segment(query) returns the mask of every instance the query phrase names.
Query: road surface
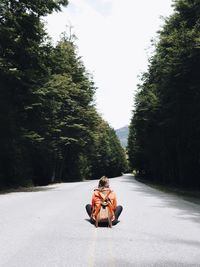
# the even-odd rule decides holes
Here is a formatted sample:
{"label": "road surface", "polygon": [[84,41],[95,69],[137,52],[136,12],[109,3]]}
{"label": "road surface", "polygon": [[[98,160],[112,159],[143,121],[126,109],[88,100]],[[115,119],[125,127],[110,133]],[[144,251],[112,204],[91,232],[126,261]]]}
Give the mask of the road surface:
{"label": "road surface", "polygon": [[0,267],[58,267],[91,266],[104,267],[131,266],[158,267],[167,266],[171,267],[178,266],[183,267],[200,266],[200,205],[193,203],[171,194],[164,193],[136,181],[133,177],[127,175],[122,177],[111,179],[110,184],[117,194],[119,204],[123,205],[124,209],[120,217],[120,222],[111,229],[104,227],[95,228],[88,220],[84,206],[91,201],[91,193],[98,181],[92,181],[64,184],[59,184],[38,188],[30,192],[18,192],[0,195]]}

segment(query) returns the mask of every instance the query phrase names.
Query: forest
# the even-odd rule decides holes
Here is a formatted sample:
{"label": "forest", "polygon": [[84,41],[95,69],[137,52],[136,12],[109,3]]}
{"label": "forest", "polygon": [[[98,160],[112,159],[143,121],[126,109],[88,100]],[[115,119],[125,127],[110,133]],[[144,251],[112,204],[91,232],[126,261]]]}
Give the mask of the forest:
{"label": "forest", "polygon": [[173,0],[173,14],[165,19],[163,25],[152,42],[153,52],[149,60],[147,72],[142,73],[133,102],[134,106],[129,131],[127,150],[129,163],[127,168],[127,156],[118,139],[114,129],[104,120],[97,110],[95,102],[95,94],[98,89],[95,85],[92,76],[86,68],[79,54],[74,35],[64,32],[58,42],[54,44],[45,29],[44,17],[54,12],[60,12],[63,7],[67,7],[69,1],[65,0],[28,1],[24,0],[1,0],[0,5],[0,119],[1,126],[0,137],[0,189],[23,186],[36,185],[46,185],[50,183],[75,181],[87,179],[96,179],[104,175],[111,177],[117,176],[128,169],[135,171],[140,178],[157,183],[176,186],[196,188],[200,189],[200,27],[200,2],[196,0]]}
{"label": "forest", "polygon": [[50,183],[74,181],[88,179],[96,179],[103,175],[111,177],[120,175],[127,167],[125,151],[121,146],[114,130],[102,117],[97,111],[95,104],[95,93],[98,89],[95,85],[92,76],[86,69],[78,53],[75,38],[67,33],[63,33],[59,41],[54,45],[51,39],[46,32],[43,18],[53,12],[59,12],[63,6],[68,6],[68,0],[29,1],[25,0],[1,0],[0,5],[0,120],[1,127],[0,136],[0,189],[12,187],[35,185],[46,185]]}
{"label": "forest", "polygon": [[157,37],[153,42],[154,52],[149,61],[148,70],[142,74],[135,98],[135,106],[132,115],[130,127],[130,132],[128,140],[128,152],[131,169],[134,169],[141,178],[156,183],[170,185],[180,187],[195,188],[200,189],[200,73],[200,4],[199,0],[177,0],[172,2],[174,10],[172,15],[164,20],[164,24],[158,33]]}

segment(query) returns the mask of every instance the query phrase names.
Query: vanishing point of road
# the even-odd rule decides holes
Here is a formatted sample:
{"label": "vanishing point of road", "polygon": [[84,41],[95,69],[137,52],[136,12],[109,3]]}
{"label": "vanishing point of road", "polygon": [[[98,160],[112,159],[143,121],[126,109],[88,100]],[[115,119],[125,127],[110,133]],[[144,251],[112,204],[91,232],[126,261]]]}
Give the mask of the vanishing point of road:
{"label": "vanishing point of road", "polygon": [[116,267],[120,266],[147,267],[191,267],[189,266],[200,267],[200,203],[165,193],[138,182],[131,175],[125,175],[121,177],[110,179],[110,186],[117,192],[118,204],[122,205],[124,209],[120,217],[120,222],[111,229],[104,227],[95,228],[88,220],[85,210],[85,204],[90,203],[92,191],[97,186],[97,181],[89,181],[73,183],[59,184],[36,188],[28,192],[16,192],[0,195],[0,267],[74,267],[78,266],[91,267]]}

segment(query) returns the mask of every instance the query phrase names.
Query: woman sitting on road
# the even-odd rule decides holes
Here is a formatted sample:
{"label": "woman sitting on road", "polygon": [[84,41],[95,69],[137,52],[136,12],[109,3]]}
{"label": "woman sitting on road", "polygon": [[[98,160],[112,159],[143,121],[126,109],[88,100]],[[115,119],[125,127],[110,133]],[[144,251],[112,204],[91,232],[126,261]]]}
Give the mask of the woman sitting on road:
{"label": "woman sitting on road", "polygon": [[[116,193],[110,189],[109,185],[109,181],[107,177],[106,176],[102,176],[104,177],[101,177],[98,184],[98,188],[94,190],[92,197],[92,206],[91,204],[87,204],[86,206],[86,210],[91,219],[92,223],[96,222],[99,215],[102,204],[102,201],[106,199],[107,200],[109,201],[109,210],[111,214],[111,220],[113,225],[117,223],[118,221],[118,219],[122,211],[122,206],[117,206]],[[103,194],[103,198],[102,196]]]}

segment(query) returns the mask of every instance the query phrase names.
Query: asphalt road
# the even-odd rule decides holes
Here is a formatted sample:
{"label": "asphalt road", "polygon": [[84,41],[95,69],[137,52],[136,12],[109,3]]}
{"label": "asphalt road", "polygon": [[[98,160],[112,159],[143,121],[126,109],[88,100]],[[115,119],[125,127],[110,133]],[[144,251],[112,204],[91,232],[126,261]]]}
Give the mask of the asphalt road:
{"label": "asphalt road", "polygon": [[111,229],[104,227],[95,228],[88,220],[85,210],[85,204],[90,203],[92,190],[97,185],[97,181],[91,181],[75,183],[53,185],[36,189],[31,192],[18,192],[0,195],[0,267],[40,267],[97,266],[101,267],[132,266],[158,267],[167,266],[171,267],[178,266],[183,267],[200,266],[200,205],[196,204],[173,195],[164,193],[136,181],[131,177],[127,175],[122,177],[116,178],[110,180],[111,187],[116,191],[119,204],[123,205],[124,209],[120,217],[120,222]]}

